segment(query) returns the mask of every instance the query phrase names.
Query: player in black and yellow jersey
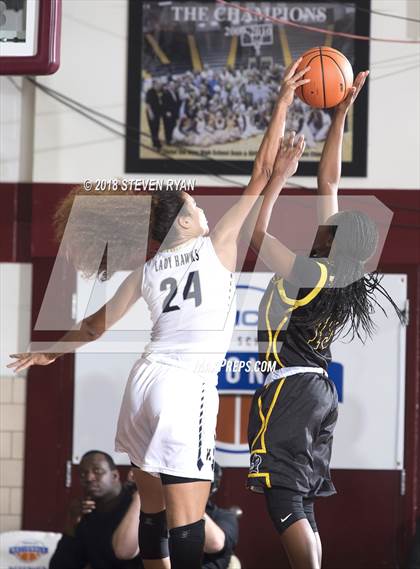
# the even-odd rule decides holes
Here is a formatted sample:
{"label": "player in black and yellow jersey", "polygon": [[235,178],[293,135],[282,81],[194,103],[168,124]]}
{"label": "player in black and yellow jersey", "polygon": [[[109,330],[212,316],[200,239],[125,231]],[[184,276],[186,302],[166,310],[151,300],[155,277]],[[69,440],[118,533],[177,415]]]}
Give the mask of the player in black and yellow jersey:
{"label": "player in black and yellow jersey", "polygon": [[267,231],[273,206],[285,181],[284,175],[294,144],[292,132],[281,145],[270,180],[264,191],[264,200],[253,236],[253,243],[266,265],[275,272],[260,303],[258,340],[261,359],[275,362],[277,368],[267,376],[265,386],[256,391],[251,408],[249,426],[249,441],[251,456],[248,485],[251,489],[265,494],[269,514],[278,531],[293,569],[319,569],[321,565],[321,543],[314,516],[313,501],[316,496],[327,496],[335,493],[329,470],[333,432],[337,419],[338,400],[335,386],[327,374],[331,342],[345,329],[359,336],[372,333],[373,294],[379,292],[397,308],[383,287],[377,274],[365,274],[364,264],[375,252],[378,241],[378,232],[375,224],[366,214],[355,211],[338,212],[337,192],[341,173],[342,142],[346,115],[365,82],[368,72],[361,72],[357,77],[349,95],[336,109],[323,151],[318,174],[319,216],[320,226],[310,258],[297,256]]}

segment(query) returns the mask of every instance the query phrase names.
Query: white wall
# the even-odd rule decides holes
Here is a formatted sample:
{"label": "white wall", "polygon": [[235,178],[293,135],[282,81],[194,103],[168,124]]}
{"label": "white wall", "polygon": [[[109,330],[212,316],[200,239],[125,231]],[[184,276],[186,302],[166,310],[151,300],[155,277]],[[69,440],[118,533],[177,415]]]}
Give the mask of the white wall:
{"label": "white wall", "polygon": [[11,360],[8,354],[26,351],[30,337],[31,306],[32,268],[30,264],[8,263],[0,263],[0,312],[1,316],[0,327],[0,478],[0,532],[21,528],[23,477],[24,441],[26,396],[26,371],[14,375],[6,366]]}
{"label": "white wall", "polygon": [[[126,66],[127,47],[128,3],[124,0],[109,0],[100,3],[99,10],[97,0],[63,0],[61,67],[55,75],[40,79],[43,83],[122,122],[125,121]],[[69,109],[38,92],[36,112],[34,181],[73,182],[89,178],[117,177],[124,175],[124,139],[110,133]]]}
{"label": "white wall", "polygon": [[20,134],[21,124],[21,111],[22,97],[21,93],[22,83],[22,79],[18,77],[12,77],[13,85],[10,78],[6,77],[0,77],[0,181],[19,181],[19,175]]}
{"label": "white wall", "polygon": [[[372,188],[420,188],[420,171],[418,161],[420,153],[420,68],[419,64],[420,46],[371,42],[371,65],[368,142],[368,178],[343,178],[342,187]],[[98,10],[98,0],[63,0],[62,52],[60,68],[56,75],[38,78],[42,83],[124,122],[125,118],[128,2],[124,0],[106,0]],[[124,146],[123,139],[104,130],[37,91],[36,100],[34,182],[76,182],[88,178],[112,178],[124,176]],[[372,14],[371,36],[420,40],[420,25]],[[403,16],[418,17],[414,0],[372,0],[372,9]],[[227,185],[211,177],[196,176],[198,185]],[[8,168],[2,176],[3,180],[16,179],[14,168]],[[298,178],[294,181],[307,185],[314,185],[314,178]],[[246,182],[246,178],[236,177],[237,181]]]}

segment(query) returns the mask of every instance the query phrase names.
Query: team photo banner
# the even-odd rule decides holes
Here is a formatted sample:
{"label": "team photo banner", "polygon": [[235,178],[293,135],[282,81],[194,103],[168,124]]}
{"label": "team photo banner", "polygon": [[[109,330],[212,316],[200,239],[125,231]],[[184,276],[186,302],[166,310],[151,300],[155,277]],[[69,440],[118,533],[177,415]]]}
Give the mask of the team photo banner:
{"label": "team photo banner", "polygon": [[[331,47],[342,52],[351,63],[355,74],[369,67],[369,43],[348,38],[346,34],[369,35],[369,15],[356,9],[356,2],[235,2],[230,5],[225,3],[192,1],[174,2],[140,2],[132,0],[130,4],[129,54],[128,59],[126,172],[249,175],[258,149],[274,108],[284,71],[291,62],[313,47]],[[334,109],[314,109],[296,97],[287,114],[286,129],[305,135],[306,149],[299,166],[298,175],[315,175]],[[367,89],[364,89],[347,119],[343,147],[343,176],[366,176]]]}

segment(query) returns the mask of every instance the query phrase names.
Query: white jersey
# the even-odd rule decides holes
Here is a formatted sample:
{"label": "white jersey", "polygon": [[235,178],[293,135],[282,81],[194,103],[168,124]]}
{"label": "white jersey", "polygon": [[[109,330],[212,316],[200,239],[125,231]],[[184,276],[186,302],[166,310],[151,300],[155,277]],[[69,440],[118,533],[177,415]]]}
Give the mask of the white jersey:
{"label": "white jersey", "polygon": [[235,301],[235,282],[234,275],[222,265],[215,251],[210,237],[200,237],[175,248],[159,252],[145,264],[143,277],[142,292],[150,311],[153,325],[150,344],[146,347],[145,353],[156,361],[163,361],[179,367],[184,367],[202,376],[214,378],[219,370],[230,344],[236,314]]}

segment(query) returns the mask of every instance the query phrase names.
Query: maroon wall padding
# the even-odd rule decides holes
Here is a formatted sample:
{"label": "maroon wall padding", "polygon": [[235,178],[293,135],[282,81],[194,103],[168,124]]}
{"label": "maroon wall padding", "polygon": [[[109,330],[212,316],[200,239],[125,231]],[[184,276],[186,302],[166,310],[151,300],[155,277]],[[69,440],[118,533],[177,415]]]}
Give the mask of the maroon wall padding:
{"label": "maroon wall padding", "polygon": [[[375,195],[396,213],[394,218],[381,260],[380,271],[408,273],[408,295],[411,303],[410,322],[407,331],[407,364],[405,452],[406,488],[404,497],[400,493],[401,476],[398,471],[348,470],[333,470],[334,482],[339,492],[337,496],[319,500],[316,507],[317,517],[323,543],[325,569],[366,569],[393,568],[404,561],[420,506],[419,465],[420,341],[420,191],[388,190],[343,190],[346,195]],[[50,366],[33,368],[29,371],[28,378],[23,525],[24,529],[62,530],[70,497],[78,494],[77,468],[73,467],[72,488],[66,488],[66,461],[71,460],[72,450],[73,390],[73,357],[69,355]],[[238,553],[245,569],[279,569],[288,567],[278,539],[265,511],[263,498],[245,490],[246,469],[225,469],[221,488],[218,494],[218,503],[227,506],[238,504],[244,511]],[[58,200],[70,189],[71,185],[33,184],[32,189],[32,260],[34,269],[32,315],[35,322],[57,250],[51,227],[51,217]],[[15,243],[25,243],[29,211],[28,205],[16,209],[15,202],[26,203],[24,198],[17,195],[14,184],[0,184],[10,208],[7,213],[0,211],[0,227],[1,261],[21,261]],[[75,285],[74,275],[68,275],[62,294],[62,310],[70,310],[70,297]],[[196,191],[196,195],[224,193],[238,195],[238,189],[203,188]],[[47,338],[47,332],[33,333],[33,339]],[[302,195],[301,191],[285,190],[288,195]],[[253,260],[250,254],[245,267],[252,268]],[[92,401],[93,409],[99,404],[100,394],[97,401]]]}
{"label": "maroon wall padding", "polygon": [[[28,373],[27,390],[26,425],[24,475],[23,528],[38,527],[45,529],[61,527],[69,501],[69,491],[66,487],[66,463],[72,443],[74,372],[74,355],[70,354],[60,358],[48,366],[33,366]],[[32,329],[41,304],[54,262],[54,258],[34,258],[33,266]],[[75,288],[75,272],[66,281],[62,289],[61,308],[66,312],[71,310],[71,295]],[[32,331],[32,341],[51,341],[59,339],[63,332],[36,332]]]}
{"label": "maroon wall padding", "polygon": [[32,206],[31,197],[32,188],[31,184],[13,183],[2,183],[0,186],[1,197],[0,218],[0,262],[31,262],[30,250],[31,228],[31,210]]}
{"label": "maroon wall padding", "polygon": [[[318,500],[315,507],[316,519],[323,546],[323,568],[336,569],[374,569],[382,567],[396,568],[396,559],[401,558],[396,537],[398,523],[395,521],[401,518],[399,492],[399,473],[395,472],[380,471],[334,470],[333,475],[334,483],[339,493],[335,496]],[[243,469],[225,469],[222,485],[219,491],[218,504],[228,507],[238,503],[245,511],[240,523],[241,538],[237,552],[239,559],[246,560],[245,569],[277,569],[288,568],[287,558],[283,553],[277,534],[268,517],[263,496],[254,494],[248,491],[244,484],[246,473]]]}

